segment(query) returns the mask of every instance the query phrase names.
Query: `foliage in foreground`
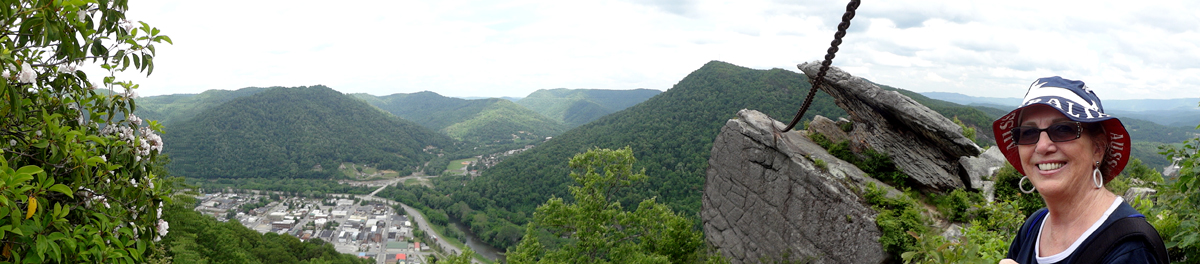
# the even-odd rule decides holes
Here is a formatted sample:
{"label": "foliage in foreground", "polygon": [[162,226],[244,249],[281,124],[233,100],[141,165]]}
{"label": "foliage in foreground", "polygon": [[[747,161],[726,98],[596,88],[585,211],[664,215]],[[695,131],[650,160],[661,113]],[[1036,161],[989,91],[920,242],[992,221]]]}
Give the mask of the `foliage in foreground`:
{"label": "foliage in foreground", "polygon": [[1158,202],[1139,201],[1135,204],[1142,213],[1146,214],[1148,219],[1163,236],[1172,260],[1187,263],[1195,263],[1200,262],[1200,209],[1195,205],[1200,204],[1200,172],[1200,138],[1192,138],[1183,142],[1182,146],[1166,146],[1162,148],[1162,154],[1167,155],[1169,159],[1174,160],[1179,167],[1178,175],[1171,184],[1162,185],[1156,197]]}
{"label": "foliage in foreground", "polygon": [[[4,24],[0,39],[0,157],[0,262],[25,263],[126,263],[162,261],[153,243],[168,232],[168,224],[161,220],[161,209],[172,189],[161,181],[164,173],[159,155],[163,147],[161,126],[153,121],[144,122],[134,115],[137,84],[116,80],[115,73],[130,70],[150,74],[154,68],[155,44],[172,41],[147,23],[126,21],[127,1],[6,1],[0,4],[0,20]],[[95,64],[107,71],[99,85],[79,68],[85,63]],[[113,89],[120,86],[124,91],[100,93],[96,88]]]}
{"label": "foliage in foreground", "polygon": [[[593,149],[572,158],[569,163],[572,170],[571,176],[578,185],[568,187],[575,198],[573,203],[565,203],[562,198],[552,198],[537,208],[533,218],[516,250],[508,255],[508,261],[515,263],[693,263],[704,261],[702,233],[693,229],[692,221],[675,213],[666,206],[657,203],[655,198],[643,200],[634,211],[626,211],[612,196],[620,189],[647,178],[643,171],[635,173],[632,168],[635,161],[630,147],[616,150],[604,149]],[[557,237],[566,237],[568,242],[542,244],[538,230],[545,230]]]}

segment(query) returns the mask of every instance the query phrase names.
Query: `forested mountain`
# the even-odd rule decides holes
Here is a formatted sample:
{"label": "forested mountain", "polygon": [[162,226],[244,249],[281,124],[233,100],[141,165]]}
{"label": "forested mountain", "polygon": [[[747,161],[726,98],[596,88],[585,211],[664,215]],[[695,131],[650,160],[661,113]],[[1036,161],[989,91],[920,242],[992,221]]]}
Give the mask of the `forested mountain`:
{"label": "forested mountain", "polygon": [[431,129],[441,131],[456,139],[479,142],[488,142],[498,140],[511,139],[515,136],[528,138],[554,136],[566,130],[565,126],[559,122],[530,110],[506,99],[496,98],[469,100],[441,96],[437,93],[425,91],[411,94],[396,94],[385,96],[375,96],[367,94],[353,94],[354,97],[361,99],[383,110]]}
{"label": "forested mountain", "polygon": [[248,87],[236,90],[210,90],[197,94],[178,94],[143,97],[136,100],[137,108],[134,113],[143,119],[150,120],[156,120],[167,126],[168,130],[176,123],[189,119],[203,111],[240,97],[249,96],[267,90],[267,88]]}
{"label": "forested mountain", "polygon": [[[463,198],[472,208],[502,207],[515,212],[529,212],[552,196],[569,197],[566,186],[570,183],[567,160],[574,155],[595,147],[612,149],[631,146],[639,162],[634,166],[646,168],[650,178],[646,184],[639,185],[621,200],[623,204],[634,204],[642,199],[657,196],[659,200],[688,215],[694,215],[700,208],[700,194],[712,142],[721,127],[742,108],[756,109],[784,121],[790,120],[806,95],[810,84],[802,74],[780,69],[755,70],[713,60],[690,74],[669,90],[642,103],[573,129],[531,150],[502,162],[468,184],[466,191]],[[835,118],[846,114],[826,95],[820,92],[805,118],[818,114]]]}
{"label": "forested mountain", "polygon": [[426,146],[445,148],[453,145],[453,140],[444,135],[399,118],[324,86],[291,88],[272,88],[253,95],[235,99],[197,114],[195,118],[181,122],[164,135],[166,142],[171,142],[171,146],[165,148],[173,161],[168,167],[173,175],[200,178],[330,178],[339,176],[338,165],[344,161],[370,165],[382,170],[395,170],[405,175],[435,156]]}
{"label": "forested mountain", "polygon": [[648,89],[622,90],[587,89],[560,89],[544,89],[536,91],[528,96],[517,101],[517,103],[537,112],[565,123],[569,127],[575,127],[592,121],[604,116],[628,108],[663,92],[658,90]]}

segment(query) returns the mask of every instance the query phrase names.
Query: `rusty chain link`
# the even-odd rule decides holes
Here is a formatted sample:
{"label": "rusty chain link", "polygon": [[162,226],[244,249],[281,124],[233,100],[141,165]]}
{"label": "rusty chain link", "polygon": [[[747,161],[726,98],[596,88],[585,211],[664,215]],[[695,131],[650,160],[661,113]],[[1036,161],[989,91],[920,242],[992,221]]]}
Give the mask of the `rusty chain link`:
{"label": "rusty chain link", "polygon": [[855,11],[860,5],[861,0],[851,0],[847,5],[841,21],[839,24],[830,48],[828,49],[817,75],[814,79],[810,80],[812,83],[810,90],[803,104],[788,126],[781,131],[786,132],[792,130],[804,114],[811,104],[815,96],[819,86],[824,82],[825,76],[831,64],[836,52],[839,50],[838,46],[842,43],[842,39],[846,34],[846,30],[849,28],[851,19],[855,16]]}

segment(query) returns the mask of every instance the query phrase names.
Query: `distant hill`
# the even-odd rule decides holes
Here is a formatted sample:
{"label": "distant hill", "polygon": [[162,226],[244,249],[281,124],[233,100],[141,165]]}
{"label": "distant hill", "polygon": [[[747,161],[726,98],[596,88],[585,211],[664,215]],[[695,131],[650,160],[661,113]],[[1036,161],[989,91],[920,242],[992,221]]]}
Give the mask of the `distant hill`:
{"label": "distant hill", "polygon": [[1015,108],[1021,104],[1021,98],[1008,98],[986,97],[976,97],[958,93],[940,92],[923,92],[922,95],[931,98],[955,103],[964,105],[979,104],[987,104],[1005,106],[1009,106],[1010,108]]}
{"label": "distant hill", "polygon": [[592,121],[604,116],[628,108],[663,92],[652,89],[618,90],[590,89],[560,89],[544,89],[536,91],[528,96],[517,101],[517,103],[537,112],[560,121],[570,127],[575,127]]}
{"label": "distant hill", "polygon": [[210,90],[197,94],[176,94],[136,98],[137,109],[134,113],[145,120],[157,120],[170,129],[172,124],[189,119],[209,108],[214,107],[239,97],[249,96],[267,90],[267,88],[248,87],[236,90]]}
{"label": "distant hill", "polygon": [[168,168],[173,175],[200,178],[328,178],[341,177],[337,168],[343,161],[370,165],[382,170],[395,170],[405,175],[437,155],[423,150],[426,146],[444,148],[454,144],[449,137],[392,115],[324,86],[291,88],[270,88],[252,95],[237,98],[199,113],[193,118],[179,122],[164,135],[167,146],[164,151],[173,159]]}
{"label": "distant hill", "polygon": [[524,97],[454,97],[469,100],[476,100],[483,99],[498,98],[507,100],[515,102],[523,98]]}
{"label": "distant hill", "polygon": [[378,108],[431,129],[443,132],[457,139],[478,142],[486,142],[510,139],[514,137],[535,138],[543,138],[549,136],[555,136],[565,131],[566,127],[561,123],[517,104],[507,99],[494,98],[470,100],[442,96],[433,92],[424,91],[410,94],[396,94],[385,96],[375,96],[367,94],[353,94],[354,98],[359,98]]}
{"label": "distant hill", "polygon": [[[1131,99],[1125,100],[1115,99],[1103,100],[1103,106],[1108,113],[1122,118],[1129,117],[1145,120],[1168,126],[1194,128],[1200,121],[1200,98],[1181,98],[1177,99]],[[967,105],[977,105],[990,107],[1008,111],[1015,108],[1021,104],[1021,98],[1010,98],[976,97],[957,93],[937,92],[926,92],[921,94],[936,99]]]}

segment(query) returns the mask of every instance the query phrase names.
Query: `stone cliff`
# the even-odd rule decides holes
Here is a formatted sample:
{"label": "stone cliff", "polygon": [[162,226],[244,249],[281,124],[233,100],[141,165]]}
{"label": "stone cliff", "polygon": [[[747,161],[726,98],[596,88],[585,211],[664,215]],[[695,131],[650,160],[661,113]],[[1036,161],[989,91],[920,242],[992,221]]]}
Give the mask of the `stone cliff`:
{"label": "stone cliff", "polygon": [[[831,67],[826,78],[828,84],[818,88],[834,97],[836,104],[850,114],[854,127],[850,135],[852,142],[889,155],[900,169],[911,177],[913,181],[925,190],[946,190],[966,187],[964,182],[969,182],[968,176],[959,166],[960,157],[980,155],[981,149],[969,139],[963,136],[961,128],[944,116],[895,91],[887,91],[865,80],[846,73],[835,67]],[[819,68],[819,61],[797,65],[810,78],[814,78]]]}
{"label": "stone cliff", "polygon": [[[889,195],[902,195],[887,185],[872,178],[856,167],[831,155],[807,137],[807,133],[819,133],[834,141],[849,140],[855,152],[868,148],[889,155],[898,168],[909,176],[908,184],[920,190],[940,192],[963,188],[977,189],[990,187],[989,177],[1003,161],[989,155],[980,155],[981,149],[963,135],[960,127],[938,113],[894,91],[889,91],[832,67],[827,76],[827,85],[819,88],[834,97],[837,104],[849,113],[850,120],[833,121],[823,117],[814,118],[807,131],[779,131],[785,125],[757,111],[743,109],[722,128],[713,145],[703,193],[701,214],[706,240],[733,263],[749,263],[806,260],[812,263],[882,263],[890,259],[878,241],[881,234],[875,223],[876,212],[859,196],[870,182],[889,190]],[[806,63],[797,66],[811,78],[816,74],[818,63]]]}
{"label": "stone cliff", "polygon": [[740,110],[737,119],[729,120],[715,140],[702,201],[702,216],[706,238],[710,245],[717,247],[733,263],[752,263],[778,261],[784,256],[815,259],[815,263],[880,263],[887,256],[878,242],[880,234],[874,220],[875,212],[859,198],[857,191],[871,181],[881,186],[887,186],[867,176],[854,165],[836,158],[798,132],[779,133],[785,125],[753,110]]}

